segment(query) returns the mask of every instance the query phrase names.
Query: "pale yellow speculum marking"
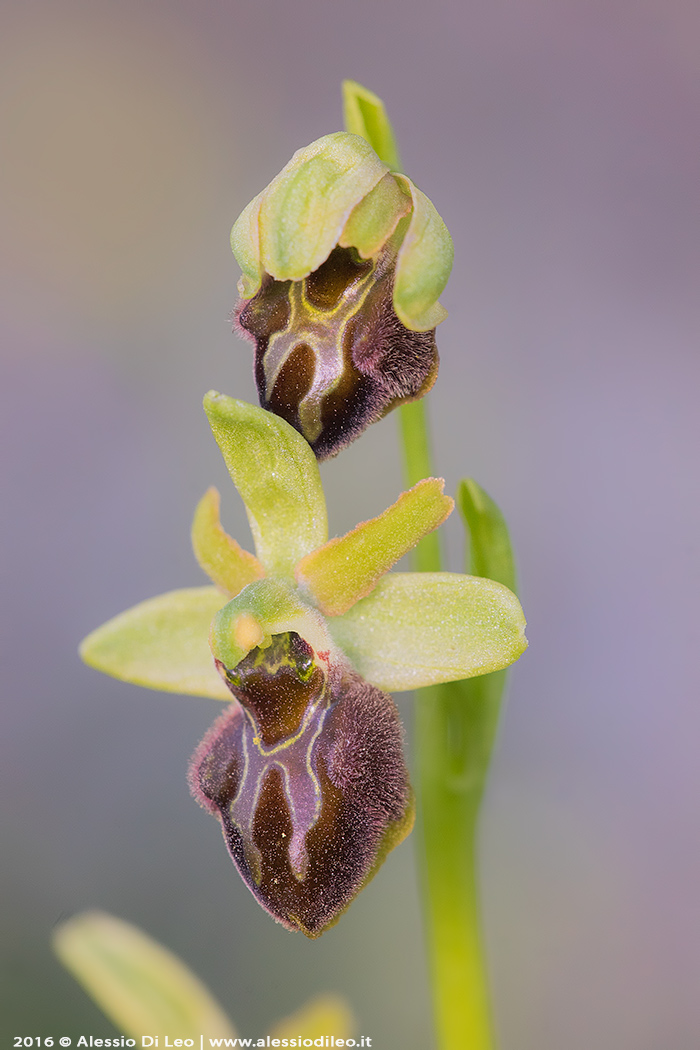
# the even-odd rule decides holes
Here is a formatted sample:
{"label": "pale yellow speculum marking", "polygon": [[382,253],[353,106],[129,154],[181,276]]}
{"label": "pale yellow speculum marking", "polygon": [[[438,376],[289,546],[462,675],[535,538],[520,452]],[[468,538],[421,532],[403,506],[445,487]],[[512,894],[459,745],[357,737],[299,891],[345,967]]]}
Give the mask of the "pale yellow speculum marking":
{"label": "pale yellow speculum marking", "polygon": [[[254,880],[259,884],[261,877],[261,859],[259,851],[252,840],[252,827],[263,782],[268,771],[276,766],[282,774],[283,790],[289,805],[294,830],[288,848],[291,867],[297,879],[303,880],[308,866],[305,838],[320,816],[322,802],[320,784],[312,764],[311,756],[314,745],[322,729],[330,699],[325,687],[319,691],[317,703],[309,705],[297,733],[268,750],[263,745],[253,717],[247,709],[243,708],[249,730],[243,733],[244,766],[238,791],[230,806],[230,815],[243,835],[246,851]],[[248,738],[254,746],[257,759],[248,751]],[[274,757],[284,751],[290,751],[287,759]],[[303,767],[305,771],[306,781],[298,775]],[[291,770],[296,763],[296,772],[292,779]],[[295,756],[293,745],[300,744]],[[302,744],[301,739],[305,734],[307,738]]]}
{"label": "pale yellow speculum marking", "polygon": [[265,396],[269,400],[280,372],[293,350],[298,346],[304,344],[310,347],[316,359],[316,366],[312,385],[298,406],[299,416],[304,435],[308,441],[315,441],[322,431],[321,408],[323,398],[334,390],[342,378],[344,369],[343,346],[346,329],[350,321],[362,308],[374,281],[376,266],[365,275],[352,281],[342,294],[337,305],[330,310],[320,310],[310,302],[306,293],[307,281],[292,282],[289,293],[290,317],[285,329],[270,336],[264,359],[264,369],[266,384]]}

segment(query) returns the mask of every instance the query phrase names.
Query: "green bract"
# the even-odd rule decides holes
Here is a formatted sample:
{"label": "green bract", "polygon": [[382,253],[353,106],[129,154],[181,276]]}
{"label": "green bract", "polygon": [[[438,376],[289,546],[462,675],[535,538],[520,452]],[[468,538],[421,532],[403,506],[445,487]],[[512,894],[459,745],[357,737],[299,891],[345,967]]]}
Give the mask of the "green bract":
{"label": "green bract", "polygon": [[257,898],[281,923],[315,937],[334,922],[377,869],[387,852],[410,831],[413,809],[395,707],[383,691],[402,690],[484,674],[507,666],[523,652],[525,622],[517,597],[503,585],[490,579],[446,573],[394,573],[387,571],[425,535],[441,524],[453,507],[439,479],[423,479],[382,514],[359,525],[345,536],[328,540],[326,509],[315,458],[305,440],[283,419],[245,403],[212,392],[205,397],[205,409],[231,475],[246,505],[257,555],[245,551],[220,527],[217,490],[208,490],[196,510],[192,534],[196,556],[214,586],[178,590],[142,603],[94,631],[80,647],[84,661],[111,675],[149,687],[237,701],[213,727],[194,756],[190,782],[196,798],[221,821],[232,858]]}

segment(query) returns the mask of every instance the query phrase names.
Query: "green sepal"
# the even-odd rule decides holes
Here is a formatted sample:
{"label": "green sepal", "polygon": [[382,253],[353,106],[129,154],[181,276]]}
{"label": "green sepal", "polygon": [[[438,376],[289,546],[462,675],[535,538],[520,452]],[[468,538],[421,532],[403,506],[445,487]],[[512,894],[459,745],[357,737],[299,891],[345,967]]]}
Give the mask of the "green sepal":
{"label": "green sepal", "polygon": [[430,478],[423,480],[407,492],[403,493],[395,503],[376,518],[359,524],[343,537],[332,539],[322,547],[310,553],[295,568],[296,580],[326,616],[338,616],[371,592],[381,577],[424,536],[439,526],[451,512],[454,506],[452,499],[443,495],[444,480]]}
{"label": "green sepal", "polygon": [[387,173],[374,188],[353,209],[338,242],[341,247],[355,247],[363,258],[369,258],[376,255],[393,233],[401,219],[410,212],[412,205],[411,197],[404,192],[394,175]]}
{"label": "green sepal", "polygon": [[246,206],[236,221],[231,231],[231,249],[242,271],[242,275],[238,283],[238,290],[241,298],[247,299],[255,295],[261,285],[263,272],[260,257],[259,216],[263,193],[260,193]]}
{"label": "green sepal", "polygon": [[403,239],[398,256],[393,296],[394,309],[401,322],[408,328],[417,331],[426,331],[434,328],[446,318],[447,312],[437,300],[444,289],[450,275],[454,254],[453,242],[445,224],[432,203],[406,176],[398,175],[397,179],[403,183],[413,199],[413,209],[407,231]]}
{"label": "green sepal", "polygon": [[505,518],[497,505],[479,484],[472,479],[464,479],[458,484],[457,501],[467,528],[467,563],[471,574],[495,580],[516,593],[517,588],[515,562]]}
{"label": "green sepal", "polygon": [[394,172],[401,171],[401,163],[394,133],[383,102],[380,97],[357,82],[345,79],[342,84],[344,115],[346,130],[361,136],[367,140],[380,158]]}
{"label": "green sepal", "polygon": [[81,913],[56,928],[53,938],[53,948],[61,962],[122,1034],[139,1039],[144,1032],[163,1038],[196,1040],[197,1047],[201,1037],[236,1037],[233,1024],[205,986],[179,958],[135,926],[100,911]]}
{"label": "green sepal", "polygon": [[377,184],[387,171],[369,144],[361,137],[344,132],[337,132],[321,138],[295,153],[291,160],[263,192],[259,215],[260,261],[263,270],[278,280],[299,280],[318,268],[335,246],[353,208]]}
{"label": "green sepal", "polygon": [[316,459],[309,445],[294,428],[278,416],[252,405],[211,391],[204,398],[205,411],[231,476],[245,504],[258,558],[268,572],[289,575],[297,561],[326,541],[328,535],[326,506]]}
{"label": "green sepal", "polygon": [[525,621],[519,601],[511,591],[494,581],[451,573],[394,573],[383,578],[369,596],[363,599],[341,616],[327,621],[332,637],[365,679],[385,691],[400,691],[482,675],[509,665],[521,655],[527,645],[524,635]]}
{"label": "green sepal", "polygon": [[216,586],[232,597],[236,595],[249,583],[264,576],[264,568],[254,556],[240,547],[236,541],[226,533],[221,525],[219,515],[220,495],[216,487],[210,487],[199,502],[196,508],[191,533],[192,544],[195,556],[200,566]]}
{"label": "green sepal", "polygon": [[213,656],[229,670],[235,668],[253,648],[268,648],[273,635],[296,632],[318,652],[326,653],[335,648],[326,628],[325,622],[318,611],[301,601],[294,589],[278,579],[266,578],[253,583],[217,612],[211,624],[210,645]]}
{"label": "green sepal", "polygon": [[216,670],[208,644],[209,627],[215,614],[229,599],[218,588],[208,586],[173,591],[142,602],[108,621],[85,638],[80,647],[80,655],[86,664],[115,678],[156,690],[209,697],[219,700],[230,700],[230,695]]}

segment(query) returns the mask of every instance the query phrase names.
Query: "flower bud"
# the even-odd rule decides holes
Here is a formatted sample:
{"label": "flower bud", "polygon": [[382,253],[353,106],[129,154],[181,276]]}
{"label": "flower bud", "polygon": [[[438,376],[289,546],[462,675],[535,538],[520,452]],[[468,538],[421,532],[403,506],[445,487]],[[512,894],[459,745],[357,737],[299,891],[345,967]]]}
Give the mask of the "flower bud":
{"label": "flower bud", "polygon": [[202,805],[220,819],[228,849],[239,871],[260,904],[281,924],[314,938],[334,924],[382,862],[388,851],[409,833],[413,819],[412,798],[402,750],[401,733],[397,712],[389,696],[367,683],[342,660],[331,659],[328,652],[317,653],[296,631],[273,635],[267,648],[254,647],[236,667],[227,669],[219,659],[216,665],[236,701],[211,729],[193,757],[190,774],[192,790]]}
{"label": "flower bud", "polygon": [[398,403],[419,398],[433,385],[439,364],[434,329],[447,315],[437,300],[449,277],[453,252],[450,235],[432,203],[403,174],[391,173],[361,136],[341,132],[323,137],[297,153],[271,184],[248,205],[232,229],[231,245],[243,272],[235,321],[242,334],[255,342],[255,373],[261,405],[294,425],[311,445],[320,460],[334,455]]}

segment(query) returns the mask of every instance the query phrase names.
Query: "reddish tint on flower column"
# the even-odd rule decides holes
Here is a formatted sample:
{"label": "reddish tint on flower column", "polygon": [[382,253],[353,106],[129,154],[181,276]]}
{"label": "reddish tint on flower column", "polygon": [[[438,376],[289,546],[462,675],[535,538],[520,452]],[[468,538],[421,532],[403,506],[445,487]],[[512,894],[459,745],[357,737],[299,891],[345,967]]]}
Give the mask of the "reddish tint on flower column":
{"label": "reddish tint on flower column", "polygon": [[345,664],[330,662],[294,632],[273,636],[271,646],[255,649],[232,671],[218,663],[219,670],[237,701],[219,718],[194,754],[189,775],[193,793],[203,806],[220,819],[227,846],[237,868],[260,904],[281,924],[314,938],[333,925],[381,864],[388,852],[409,833],[413,822],[413,801],[402,749],[402,733],[392,698],[370,685]]}

